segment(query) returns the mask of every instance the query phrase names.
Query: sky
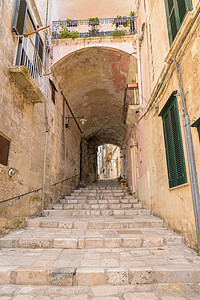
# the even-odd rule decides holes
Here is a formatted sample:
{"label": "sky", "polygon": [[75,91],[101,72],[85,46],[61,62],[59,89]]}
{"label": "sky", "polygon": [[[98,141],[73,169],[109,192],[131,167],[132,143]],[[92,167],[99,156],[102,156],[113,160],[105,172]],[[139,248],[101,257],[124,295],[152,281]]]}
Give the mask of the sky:
{"label": "sky", "polygon": [[118,15],[125,16],[129,16],[131,10],[134,10],[134,0],[55,0],[53,6],[53,20],[66,20],[67,18],[72,19],[86,19],[92,17],[106,18],[111,17],[115,17]]}

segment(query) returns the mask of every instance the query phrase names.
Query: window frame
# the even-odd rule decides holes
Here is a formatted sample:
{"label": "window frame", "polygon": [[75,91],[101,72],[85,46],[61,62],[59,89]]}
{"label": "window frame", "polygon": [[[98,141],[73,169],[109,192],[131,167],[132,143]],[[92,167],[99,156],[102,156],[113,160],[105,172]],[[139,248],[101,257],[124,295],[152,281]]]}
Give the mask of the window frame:
{"label": "window frame", "polygon": [[[2,160],[0,158],[0,165],[8,166],[9,155],[10,153],[11,139],[7,138],[5,135],[0,132],[0,141],[1,139],[4,140],[7,144],[5,146],[6,149],[3,149],[3,147],[1,148],[1,145],[0,147],[1,149],[5,150],[4,153],[4,156]],[[6,150],[6,153],[5,155],[5,152]]]}
{"label": "window frame", "polygon": [[[169,188],[173,188],[181,185],[187,183],[187,178],[185,160],[183,145],[182,141],[182,137],[179,114],[178,105],[176,95],[177,91],[174,91],[169,98],[167,102],[158,116],[162,116],[163,129],[165,146],[166,157],[168,174]],[[167,130],[166,126],[166,119],[168,117],[169,126]],[[172,120],[172,110],[173,108],[174,120]],[[182,173],[180,176],[180,172]]]}
{"label": "window frame", "polygon": [[[26,0],[16,0],[16,5],[15,9],[13,22],[12,31],[14,35],[22,35],[24,34],[27,16],[29,16],[31,22],[35,31],[37,28],[34,21],[29,8]],[[35,43],[35,47],[37,51],[42,62],[43,62],[44,56],[44,43],[39,33],[36,33]],[[22,2],[26,3],[25,4],[25,10],[24,8],[25,13],[23,15],[24,18],[23,21],[20,22],[23,23],[23,27],[22,32],[19,33],[17,29],[17,25],[19,20],[20,13],[20,7]],[[20,57],[21,59],[21,54],[23,42],[23,38],[19,38],[18,45],[18,47],[16,59],[16,65],[20,65],[21,64]]]}
{"label": "window frame", "polygon": [[180,17],[178,5],[178,0],[170,0],[174,3],[173,4],[175,15],[175,19],[177,30],[177,31],[174,37],[173,36],[171,24],[169,10],[169,0],[164,0],[165,2],[165,7],[167,22],[168,32],[170,45],[170,47],[176,37],[179,30],[188,12],[192,10],[193,8],[192,4],[192,0],[182,0],[185,2],[186,10],[185,16],[184,16],[182,21],[180,21]]}

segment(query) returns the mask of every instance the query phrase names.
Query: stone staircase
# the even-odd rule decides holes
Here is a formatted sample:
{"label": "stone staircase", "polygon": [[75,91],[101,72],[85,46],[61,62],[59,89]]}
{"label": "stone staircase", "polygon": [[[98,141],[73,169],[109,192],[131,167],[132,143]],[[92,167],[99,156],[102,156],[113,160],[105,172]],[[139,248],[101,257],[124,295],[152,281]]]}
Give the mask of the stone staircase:
{"label": "stone staircase", "polygon": [[0,239],[0,300],[17,299],[50,299],[91,300],[105,299],[109,300],[156,299],[168,300],[175,299],[200,299],[200,259],[194,251],[185,246],[183,237],[173,232],[164,229],[162,220],[151,215],[150,211],[144,208],[140,202],[124,188],[120,187],[116,181],[104,180],[90,186],[77,190],[54,205],[53,210],[46,210],[43,217],[28,220],[27,227],[19,231],[15,231]]}

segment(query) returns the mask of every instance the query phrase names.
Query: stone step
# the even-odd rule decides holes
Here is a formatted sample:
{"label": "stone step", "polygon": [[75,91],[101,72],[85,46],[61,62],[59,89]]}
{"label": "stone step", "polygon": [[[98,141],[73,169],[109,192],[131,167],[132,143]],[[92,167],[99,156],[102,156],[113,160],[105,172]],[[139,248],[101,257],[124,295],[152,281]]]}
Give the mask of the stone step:
{"label": "stone step", "polygon": [[78,216],[82,217],[99,216],[125,216],[148,216],[150,215],[150,211],[145,209],[103,209],[94,208],[96,209],[90,208],[92,209],[62,209],[46,210],[43,212],[45,217],[46,216],[52,216],[50,217],[59,216]]}
{"label": "stone step", "polygon": [[59,200],[59,203],[70,203],[87,204],[120,204],[120,203],[124,204],[128,204],[135,203],[135,204],[139,202],[139,200],[134,198],[130,199],[114,199],[116,198],[108,199],[92,199],[82,200],[78,200],[74,198],[66,199],[64,198]]}
{"label": "stone step", "polygon": [[33,285],[44,285],[67,286],[93,286],[109,284],[110,285],[147,284],[162,283],[181,284],[185,283],[189,284],[200,283],[200,269],[198,268],[191,269],[186,267],[179,269],[175,267],[171,269],[166,267],[148,268],[143,269],[141,268],[113,268],[109,269],[97,268],[71,268],[67,267],[51,268],[19,268],[15,269],[11,268],[0,267],[1,284]]}
{"label": "stone step", "polygon": [[97,217],[99,218],[91,217],[86,218],[82,217],[74,217],[64,218],[64,216],[60,217],[56,217],[52,218],[48,216],[48,217],[39,218],[33,219],[29,219],[27,223],[29,227],[55,228],[83,229],[117,229],[152,228],[163,228],[163,220],[156,217],[150,216],[137,216],[127,217],[123,216],[105,217]]}
{"label": "stone step", "polygon": [[104,248],[102,249],[111,248],[115,249],[118,248],[126,248],[161,247],[165,245],[179,245],[184,243],[184,238],[174,233],[174,234],[164,229],[150,230],[148,229],[144,230],[102,230],[98,231],[94,230],[88,230],[64,229],[60,228],[52,229],[49,233],[49,230],[45,228],[41,228],[37,231],[34,227],[29,229],[23,230],[9,234],[9,235],[0,239],[0,248],[30,248],[34,249],[39,248],[51,248],[74,249],[87,249]]}
{"label": "stone step", "polygon": [[94,209],[92,210],[101,209],[142,209],[143,207],[142,203],[131,204],[133,203],[128,204],[124,203],[125,204],[119,203],[121,204],[103,204],[93,203],[93,202],[89,204],[83,203],[84,204],[80,203],[62,204],[58,204],[58,203],[53,205],[53,209],[58,209],[56,210],[63,209]]}
{"label": "stone step", "polygon": [[167,300],[196,300],[200,299],[200,288],[199,284],[190,284],[186,283],[182,284],[179,283],[175,285],[169,283],[167,284],[163,284],[159,284],[137,285],[117,285],[113,286],[109,285],[95,286],[72,286],[74,287],[63,286],[59,288],[58,286],[46,285],[36,285],[32,286],[28,285],[25,287],[22,285],[0,285],[0,295],[3,300],[53,300],[90,300],[88,299],[97,300],[123,300],[121,299],[130,300],[160,300],[158,299]]}
{"label": "stone step", "polygon": [[121,190],[123,189],[119,190],[120,189],[112,190],[107,190],[109,189],[104,190],[88,189],[86,190],[74,190],[73,193],[82,194],[86,193],[87,195],[87,193],[102,194],[107,194],[109,193],[114,194],[112,193],[118,194],[122,193],[124,194],[128,194],[130,193],[126,190]]}
{"label": "stone step", "polygon": [[[65,196],[65,199],[61,198],[60,201],[62,200],[66,200],[73,201],[71,200],[77,201],[88,202],[89,199],[91,203],[92,202],[95,203],[106,203],[105,201],[107,201],[107,203],[136,203],[138,202],[138,199],[136,198],[126,196],[122,197],[112,197],[110,196],[104,197],[86,196],[88,197],[82,196]],[[101,202],[103,199],[104,201],[105,202]],[[92,201],[90,200],[94,200],[95,201]]]}

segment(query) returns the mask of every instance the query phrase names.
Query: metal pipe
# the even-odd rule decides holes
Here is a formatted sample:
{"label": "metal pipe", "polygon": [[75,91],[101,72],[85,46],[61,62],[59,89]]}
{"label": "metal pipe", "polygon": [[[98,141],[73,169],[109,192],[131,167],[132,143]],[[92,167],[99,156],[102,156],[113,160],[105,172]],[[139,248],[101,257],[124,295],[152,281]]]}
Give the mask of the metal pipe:
{"label": "metal pipe", "polygon": [[186,147],[188,162],[189,171],[191,187],[192,196],[194,212],[196,229],[197,236],[198,248],[199,254],[200,252],[200,200],[198,182],[194,152],[193,142],[192,137],[190,122],[190,118],[187,112],[187,109],[185,97],[181,80],[181,73],[176,60],[177,55],[178,51],[174,58],[174,62],[177,73],[178,81],[179,82],[180,94],[182,103],[182,107],[183,113],[182,113],[185,138]]}
{"label": "metal pipe", "polygon": [[65,101],[63,96],[63,118],[62,122],[63,132],[63,139],[62,144],[64,147],[65,141]]}
{"label": "metal pipe", "polygon": [[[48,136],[49,128],[48,121],[47,108],[47,104],[46,101],[44,105],[45,117],[45,126],[46,124],[45,136],[44,155],[43,166],[42,185],[42,215],[43,213],[45,201],[45,182],[46,168],[47,152]],[[46,28],[45,37],[45,70],[47,70],[47,34],[48,36],[47,29]],[[47,0],[46,17],[46,25],[47,27],[48,19],[48,14],[49,4],[49,0]],[[48,98],[47,91],[47,77],[45,77],[45,95],[46,99]]]}
{"label": "metal pipe", "polygon": [[70,113],[71,113],[74,120],[81,134],[83,134],[83,133],[77,121],[76,120],[72,110],[67,101],[62,91],[61,92],[62,96],[63,94],[63,100],[64,98],[65,102],[67,105],[69,109]]}

